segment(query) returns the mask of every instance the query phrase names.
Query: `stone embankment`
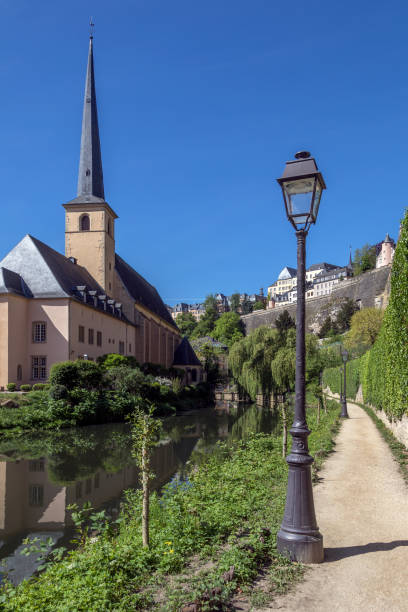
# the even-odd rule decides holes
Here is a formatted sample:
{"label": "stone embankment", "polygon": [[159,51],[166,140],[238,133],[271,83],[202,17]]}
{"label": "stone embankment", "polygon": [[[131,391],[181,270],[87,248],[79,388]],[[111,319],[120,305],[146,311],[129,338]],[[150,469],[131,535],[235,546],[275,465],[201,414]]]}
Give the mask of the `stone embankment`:
{"label": "stone embankment", "polygon": [[[391,266],[389,265],[367,272],[349,280],[341,281],[330,295],[313,298],[306,300],[306,329],[310,332],[316,331],[316,318],[330,308],[332,304],[341,303],[345,298],[349,298],[358,303],[361,308],[374,307],[384,308],[388,303],[390,288],[390,280]],[[286,308],[293,319],[296,319],[296,304],[287,304],[267,310],[260,310],[241,317],[244,326],[247,334],[263,324],[274,328],[276,319]]]}

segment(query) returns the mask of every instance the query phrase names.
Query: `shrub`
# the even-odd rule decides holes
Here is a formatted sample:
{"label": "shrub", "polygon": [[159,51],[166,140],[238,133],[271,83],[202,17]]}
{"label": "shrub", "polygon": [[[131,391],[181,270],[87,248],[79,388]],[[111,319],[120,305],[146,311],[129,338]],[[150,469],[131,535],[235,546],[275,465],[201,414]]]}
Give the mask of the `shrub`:
{"label": "shrub", "polygon": [[15,391],[17,386],[15,382],[14,384],[12,381],[12,383],[8,383],[7,386],[7,390],[11,392]]}
{"label": "shrub", "polygon": [[20,385],[20,389],[21,391],[25,391],[26,392],[31,391],[31,387],[32,388],[30,384],[22,384],[24,385]]}
{"label": "shrub", "polygon": [[58,385],[64,385],[67,389],[71,389],[77,386],[79,382],[78,371],[77,367],[76,362],[70,361],[53,364],[51,368],[49,379],[51,386]]}
{"label": "shrub", "polygon": [[110,353],[97,358],[97,363],[107,370],[113,368],[113,367],[126,366],[128,365],[128,358],[122,355],[115,353]]}
{"label": "shrub", "polygon": [[33,390],[38,391],[45,390],[48,386],[47,384],[43,383],[35,383],[32,387]]}
{"label": "shrub", "polygon": [[68,390],[66,386],[61,384],[55,384],[50,387],[49,394],[50,398],[54,400],[59,400],[67,398],[68,394]]}

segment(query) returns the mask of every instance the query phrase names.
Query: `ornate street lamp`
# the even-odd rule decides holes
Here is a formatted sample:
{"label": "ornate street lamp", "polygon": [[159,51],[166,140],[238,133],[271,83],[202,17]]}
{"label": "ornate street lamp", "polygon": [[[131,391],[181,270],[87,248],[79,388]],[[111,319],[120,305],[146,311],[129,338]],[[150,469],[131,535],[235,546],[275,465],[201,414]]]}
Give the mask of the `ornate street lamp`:
{"label": "ornate street lamp", "polygon": [[322,192],[326,185],[314,159],[309,152],[301,151],[295,155],[295,160],[287,162],[282,177],[277,180],[282,189],[287,216],[296,231],[297,243],[297,292],[295,409],[293,425],[290,431],[293,440],[291,451],[286,460],[289,466],[286,505],[282,524],[277,536],[277,547],[279,552],[292,560],[305,563],[319,563],[323,561],[323,538],[319,531],[316,521],[312,489],[311,468],[313,460],[308,451],[308,437],[311,431],[307,428],[305,405],[305,251],[306,237],[311,224],[316,222]]}
{"label": "ornate street lamp", "polygon": [[343,418],[349,418],[348,411],[347,411],[346,388],[346,366],[348,358],[348,353],[346,349],[344,349],[341,354],[342,354],[343,364],[344,379],[343,386],[343,392],[341,402],[341,412],[340,417]]}

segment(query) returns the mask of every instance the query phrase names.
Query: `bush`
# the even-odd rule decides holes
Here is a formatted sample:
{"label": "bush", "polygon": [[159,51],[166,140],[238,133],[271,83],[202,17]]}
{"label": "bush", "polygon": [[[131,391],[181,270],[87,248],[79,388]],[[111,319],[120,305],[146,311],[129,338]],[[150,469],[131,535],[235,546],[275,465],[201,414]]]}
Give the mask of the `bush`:
{"label": "bush", "polygon": [[11,382],[13,383],[8,383],[7,386],[7,390],[11,392],[12,392],[16,391],[16,387],[17,387],[16,383]]}
{"label": "bush", "polygon": [[77,365],[77,362],[69,361],[53,364],[51,368],[49,379],[51,386],[58,385],[63,385],[68,389],[72,389],[78,385],[79,381]]}
{"label": "bush", "polygon": [[50,387],[49,391],[49,395],[51,399],[55,400],[59,400],[67,398],[68,394],[68,390],[66,386],[61,384],[55,384]]}
{"label": "bush", "polygon": [[45,390],[48,386],[47,384],[43,383],[35,383],[32,387],[33,390],[38,391]]}
{"label": "bush", "polygon": [[22,384],[24,385],[20,385],[20,389],[21,391],[25,391],[26,392],[31,391],[31,387],[32,388],[30,384]]}

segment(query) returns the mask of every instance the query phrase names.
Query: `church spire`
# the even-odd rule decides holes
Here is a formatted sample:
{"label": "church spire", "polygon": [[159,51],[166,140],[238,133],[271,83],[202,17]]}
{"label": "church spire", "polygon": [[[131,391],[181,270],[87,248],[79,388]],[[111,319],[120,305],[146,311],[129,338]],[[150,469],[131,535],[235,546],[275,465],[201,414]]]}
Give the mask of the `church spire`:
{"label": "church spire", "polygon": [[86,196],[87,201],[90,195],[104,200],[104,189],[102,164],[97,112],[94,72],[93,51],[93,36],[91,31],[89,46],[88,62],[86,78],[82,126],[80,156],[78,183],[78,197]]}

